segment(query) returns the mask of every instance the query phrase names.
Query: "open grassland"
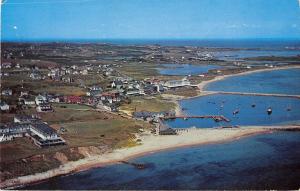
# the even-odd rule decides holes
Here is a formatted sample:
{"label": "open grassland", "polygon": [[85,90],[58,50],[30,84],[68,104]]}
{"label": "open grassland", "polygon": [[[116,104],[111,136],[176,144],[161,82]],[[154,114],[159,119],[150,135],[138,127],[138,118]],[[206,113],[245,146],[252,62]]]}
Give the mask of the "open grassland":
{"label": "open grassland", "polygon": [[157,65],[156,65],[152,63],[128,63],[125,65],[124,63],[121,68],[117,68],[119,69],[117,70],[126,75],[134,78],[140,80],[151,77],[159,75],[156,69]]}
{"label": "open grassland", "polygon": [[157,97],[131,97],[131,101],[132,100],[130,104],[124,104],[120,107],[120,111],[124,111],[125,113],[132,114],[132,112],[137,111],[143,111],[158,112],[174,110],[176,106],[173,102],[167,102],[162,100],[160,96],[155,96]]}
{"label": "open grassland", "polygon": [[80,88],[77,84],[68,84],[60,82],[56,82],[48,80],[31,80],[26,77],[18,76],[11,76],[8,78],[6,78],[1,81],[4,87],[13,89],[13,92],[17,92],[21,91],[21,87],[23,84],[23,90],[30,91],[36,94],[43,93],[45,92],[53,94],[70,95],[76,95],[80,96],[81,95],[85,95],[86,91],[84,88]]}

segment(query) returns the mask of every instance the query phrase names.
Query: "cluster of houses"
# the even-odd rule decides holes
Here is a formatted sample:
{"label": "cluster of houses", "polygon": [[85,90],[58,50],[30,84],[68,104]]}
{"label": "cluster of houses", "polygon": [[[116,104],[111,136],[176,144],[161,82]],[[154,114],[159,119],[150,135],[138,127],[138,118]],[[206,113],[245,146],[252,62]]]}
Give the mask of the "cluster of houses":
{"label": "cluster of houses", "polygon": [[64,66],[52,68],[49,68],[48,76],[51,80],[58,81],[62,81],[68,83],[72,83],[75,81],[74,76],[79,75],[80,75],[84,76],[95,72],[98,74],[100,73],[107,77],[108,76],[112,76],[115,72],[112,67],[111,65],[97,65],[99,66],[91,65],[85,65],[81,66],[73,65],[71,66]]}
{"label": "cluster of houses", "polygon": [[40,147],[43,147],[57,145],[61,145],[65,144],[65,140],[59,136],[55,129],[52,128],[46,123],[36,116],[18,115],[16,115],[13,122],[0,125],[0,142],[10,141],[18,137],[29,137],[33,142],[35,144]]}
{"label": "cluster of houses", "polygon": [[143,120],[148,121],[155,121],[159,118],[170,117],[172,117],[176,115],[176,113],[172,111],[158,112],[151,112],[145,111],[142,111],[138,112],[133,112],[133,116],[134,118]]}
{"label": "cluster of houses", "polygon": [[[22,91],[18,99],[18,102],[23,108],[35,106],[38,112],[49,112],[53,111],[51,104],[52,102],[58,103],[63,102],[68,103],[85,104],[96,107],[101,110],[118,111],[118,108],[122,101],[126,101],[129,96],[135,96],[152,95],[157,94],[169,89],[192,85],[186,77],[181,80],[161,81],[157,79],[146,79],[139,81],[123,75],[113,68],[119,66],[114,64],[106,65],[93,65],[88,64],[80,66],[74,65],[48,68],[48,78],[54,81],[61,81],[69,83],[74,82],[74,75],[86,75],[92,72],[100,73],[105,77],[112,79],[110,85],[104,89],[108,89],[108,91],[104,91],[101,87],[96,85],[87,88],[84,84],[81,86],[88,89],[85,96],[72,96],[52,95],[48,94],[42,95],[30,95],[27,91]],[[33,80],[42,80],[46,78],[38,67],[34,66],[30,71],[29,77]],[[1,111],[7,111],[11,108],[2,100],[0,105],[1,107]],[[5,89],[0,92],[4,96],[12,96],[12,89]],[[17,67],[21,68],[19,64],[13,65],[8,62],[1,66],[7,68]]]}
{"label": "cluster of houses", "polygon": [[[94,85],[88,88],[85,96],[78,96],[74,95],[68,96],[48,94],[31,95],[28,91],[21,91],[18,100],[18,104],[23,108],[32,107],[36,107],[37,112],[52,112],[53,110],[51,103],[61,103],[80,104],[84,104],[94,106],[100,110],[104,110],[116,112],[122,101],[126,101],[129,96],[135,96],[154,95],[163,92],[168,89],[186,86],[190,86],[190,82],[185,78],[181,80],[174,80],[165,82],[157,79],[145,79],[142,81],[133,80],[132,78],[118,77],[110,83],[109,87],[110,91],[104,91],[100,86]],[[4,96],[12,96],[12,89],[5,89],[0,93]],[[3,101],[1,101],[1,111],[9,111],[9,106]]]}

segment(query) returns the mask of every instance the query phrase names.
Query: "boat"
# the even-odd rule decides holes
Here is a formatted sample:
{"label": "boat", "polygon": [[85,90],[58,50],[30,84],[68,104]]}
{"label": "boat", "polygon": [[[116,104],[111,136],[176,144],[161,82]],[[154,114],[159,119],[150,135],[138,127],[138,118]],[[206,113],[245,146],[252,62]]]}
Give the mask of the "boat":
{"label": "boat", "polygon": [[233,111],[233,115],[235,115],[239,113],[239,109],[237,109]]}
{"label": "boat", "polygon": [[256,107],[256,104],[252,104],[251,107],[254,107],[252,108]]}
{"label": "boat", "polygon": [[267,110],[268,115],[271,115],[272,113],[272,108],[270,106]]}

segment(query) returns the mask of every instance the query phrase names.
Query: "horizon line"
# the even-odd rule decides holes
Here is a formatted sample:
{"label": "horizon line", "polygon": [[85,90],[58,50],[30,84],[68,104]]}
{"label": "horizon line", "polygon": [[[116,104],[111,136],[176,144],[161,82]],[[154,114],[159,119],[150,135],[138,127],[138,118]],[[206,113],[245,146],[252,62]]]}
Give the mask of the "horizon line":
{"label": "horizon line", "polygon": [[270,40],[274,40],[295,41],[300,41],[300,37],[249,37],[245,38],[41,38],[21,39],[2,39],[1,37],[1,43],[16,43],[21,42],[19,43],[26,42],[31,43],[38,42],[46,42],[50,43],[61,42],[99,42],[104,41],[102,42],[115,41],[129,41],[133,40],[140,41],[146,40],[153,41],[187,41],[193,41],[191,40],[201,41],[230,40],[264,40],[262,41]]}

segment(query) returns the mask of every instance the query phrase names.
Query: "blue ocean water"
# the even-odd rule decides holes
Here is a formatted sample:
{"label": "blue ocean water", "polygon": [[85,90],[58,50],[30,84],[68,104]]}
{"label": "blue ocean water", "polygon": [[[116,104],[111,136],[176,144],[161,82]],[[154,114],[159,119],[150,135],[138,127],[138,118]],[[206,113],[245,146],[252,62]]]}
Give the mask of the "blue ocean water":
{"label": "blue ocean water", "polygon": [[[195,126],[198,127],[214,127],[230,125],[263,125],[286,124],[291,124],[300,123],[300,99],[280,97],[260,96],[253,96],[221,94],[214,94],[180,101],[180,104],[184,111],[188,115],[223,115],[232,121],[228,123],[224,122],[218,122],[218,123],[211,119],[190,119],[186,120],[180,119],[165,121],[169,126],[177,128],[183,128]],[[273,111],[271,115],[267,115],[267,110],[270,106]],[[232,111],[239,110],[238,114],[234,115]],[[255,103],[255,107],[251,106]],[[286,110],[290,108],[290,111]]]}
{"label": "blue ocean water", "polygon": [[286,94],[296,95],[300,95],[300,69],[286,69],[284,70],[279,70],[269,71],[254,73],[248,75],[236,76],[230,77],[223,80],[214,82],[209,84],[205,87],[205,90],[214,91],[238,92],[262,93]]}
{"label": "blue ocean water", "polygon": [[162,64],[163,68],[159,68],[157,69],[161,75],[178,75],[182,76],[191,75],[197,75],[201,74],[206,73],[210,70],[215,69],[221,68],[221,66],[215,65],[201,65],[183,64]]}
{"label": "blue ocean water", "polygon": [[155,189],[164,189],[168,190],[177,189],[269,189],[299,189],[300,185],[300,132],[275,132],[277,133],[259,135],[221,144],[217,144],[207,145],[161,152],[134,159],[132,162],[148,164],[148,168],[143,170],[139,170],[131,166],[123,164],[118,164],[77,173],[67,176],[53,178],[37,184],[24,187],[23,189],[75,189],[132,189],[136,190]]}

